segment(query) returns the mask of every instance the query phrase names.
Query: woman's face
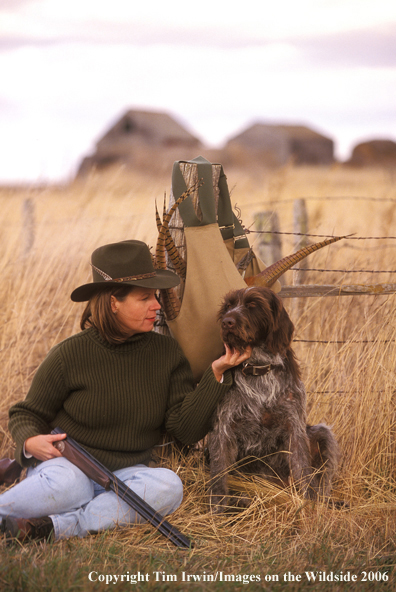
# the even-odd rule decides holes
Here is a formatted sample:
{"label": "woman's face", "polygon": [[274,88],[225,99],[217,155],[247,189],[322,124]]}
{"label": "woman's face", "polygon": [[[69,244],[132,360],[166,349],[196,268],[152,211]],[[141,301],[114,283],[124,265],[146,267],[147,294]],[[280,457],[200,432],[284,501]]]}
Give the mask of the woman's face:
{"label": "woman's face", "polygon": [[156,294],[157,290],[148,288],[135,287],[127,296],[123,301],[117,300],[115,296],[111,296],[111,305],[113,313],[117,314],[117,319],[121,326],[131,336],[137,333],[149,332],[153,329],[156,313],[161,307],[156,298]]}

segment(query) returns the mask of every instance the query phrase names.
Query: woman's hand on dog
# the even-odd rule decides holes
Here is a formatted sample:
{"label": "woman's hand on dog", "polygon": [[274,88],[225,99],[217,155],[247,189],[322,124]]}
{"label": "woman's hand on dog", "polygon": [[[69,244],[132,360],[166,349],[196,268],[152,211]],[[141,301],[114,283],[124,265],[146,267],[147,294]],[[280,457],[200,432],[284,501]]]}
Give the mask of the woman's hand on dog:
{"label": "woman's hand on dog", "polygon": [[225,354],[223,355],[212,363],[212,369],[214,374],[217,381],[220,382],[225,371],[235,366],[237,366],[246,360],[250,357],[252,352],[252,349],[249,345],[244,351],[240,352],[238,350],[229,348],[225,343]]}

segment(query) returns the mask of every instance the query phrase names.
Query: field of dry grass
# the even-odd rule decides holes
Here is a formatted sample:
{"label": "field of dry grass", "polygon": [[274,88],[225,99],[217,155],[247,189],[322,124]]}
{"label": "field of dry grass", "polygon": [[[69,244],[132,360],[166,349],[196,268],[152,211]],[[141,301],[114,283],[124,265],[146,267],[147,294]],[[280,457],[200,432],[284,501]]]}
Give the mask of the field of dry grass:
{"label": "field of dry grass", "polygon": [[[190,590],[245,589],[244,576],[252,575],[248,589],[335,590],[351,585],[327,579],[357,575],[360,589],[396,589],[394,571],[396,544],[396,424],[395,403],[396,383],[396,295],[313,298],[285,303],[296,326],[295,347],[308,391],[309,422],[325,421],[333,426],[344,456],[333,497],[348,501],[350,508],[340,510],[303,501],[293,490],[280,491],[261,481],[236,480],[235,489],[253,497],[253,504],[247,511],[216,518],[209,513],[205,491],[207,476],[203,455],[174,455],[163,461],[181,474],[186,490],[184,502],[171,521],[195,540],[195,548],[187,553],[175,549],[151,528],[142,527],[66,542],[6,549],[0,542],[3,557],[0,578],[10,590],[60,589],[107,590],[97,574],[150,574],[141,589],[184,590],[183,576],[195,575],[188,584]],[[34,371],[50,347],[78,329],[83,305],[73,304],[68,297],[73,289],[90,278],[89,257],[93,249],[104,243],[136,237],[154,246],[156,239],[154,202],[170,191],[170,180],[112,174],[106,177],[94,177],[82,184],[59,187],[0,188],[1,228],[0,256],[1,286],[0,381],[0,456],[10,455],[13,446],[7,431],[7,410],[12,403],[25,396]],[[314,254],[308,260],[310,270],[304,273],[303,284],[363,284],[396,283],[396,180],[389,171],[289,167],[251,178],[238,171],[226,171],[233,202],[241,209],[244,225],[253,229],[254,214],[263,210],[277,212],[282,233],[293,233],[293,200],[305,197],[309,216],[309,233],[319,235],[354,235]],[[27,198],[34,204],[34,242],[29,252],[26,246],[29,232],[23,213]],[[293,252],[293,235],[282,235],[283,255]],[[319,572],[313,585],[306,572]],[[260,235],[251,233],[249,242],[259,241]],[[89,572],[97,572],[95,583],[88,578]],[[293,282],[292,272],[288,272],[287,283]]]}

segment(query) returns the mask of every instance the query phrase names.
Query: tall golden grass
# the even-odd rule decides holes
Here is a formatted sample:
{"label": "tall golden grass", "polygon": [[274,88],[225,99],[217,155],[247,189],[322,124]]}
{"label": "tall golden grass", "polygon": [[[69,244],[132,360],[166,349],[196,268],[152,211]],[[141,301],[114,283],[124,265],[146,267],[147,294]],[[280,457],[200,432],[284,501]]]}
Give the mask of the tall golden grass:
{"label": "tall golden grass", "polygon": [[[260,479],[235,479],[234,488],[254,500],[245,512],[215,518],[209,512],[205,491],[207,472],[202,452],[186,456],[175,451],[162,461],[180,473],[186,486],[185,500],[172,521],[195,539],[196,545],[186,561],[198,571],[221,569],[257,573],[257,564],[264,561],[275,570],[336,567],[348,566],[388,571],[394,565],[396,514],[396,423],[395,404],[396,382],[396,344],[395,295],[376,296],[309,298],[297,305],[290,300],[284,300],[296,327],[294,346],[302,367],[308,394],[309,422],[325,422],[332,425],[343,453],[340,472],[334,487],[334,498],[347,501],[350,507],[339,510],[320,504],[305,503],[293,490],[279,491]],[[162,202],[164,191],[170,192],[170,179],[112,173],[62,187],[3,188],[0,192],[1,223],[0,264],[1,319],[0,350],[1,362],[0,455],[12,454],[12,444],[7,428],[8,407],[26,394],[33,374],[50,347],[77,330],[83,305],[71,303],[69,296],[73,289],[90,278],[89,257],[93,249],[102,244],[136,237],[154,246],[156,241],[155,200]],[[240,171],[227,171],[233,201],[241,210],[245,226],[253,229],[254,214],[267,209],[278,214],[282,232],[293,233],[293,199],[306,197],[310,234],[327,235],[355,235],[355,240],[346,239],[313,254],[308,260],[308,268],[337,271],[307,271],[302,283],[351,284],[396,283],[396,234],[396,186],[390,171],[287,167],[250,178]],[[168,560],[175,570],[181,568],[166,540],[151,530],[141,528],[107,535],[120,546],[120,558],[132,544],[143,570],[149,548],[169,549]],[[35,204],[35,237],[32,249],[24,254],[23,202],[28,198]],[[286,233],[282,238],[284,256],[293,252],[294,237]],[[249,235],[251,244],[260,239],[258,234]],[[287,283],[292,283],[292,272],[288,272]]]}

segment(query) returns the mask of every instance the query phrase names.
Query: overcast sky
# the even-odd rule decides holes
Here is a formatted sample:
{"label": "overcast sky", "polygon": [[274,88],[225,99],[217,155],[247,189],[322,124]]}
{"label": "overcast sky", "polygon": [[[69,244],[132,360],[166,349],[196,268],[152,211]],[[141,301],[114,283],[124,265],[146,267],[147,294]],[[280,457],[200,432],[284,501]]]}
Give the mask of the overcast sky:
{"label": "overcast sky", "polygon": [[358,141],[378,137],[396,140],[396,0],[247,0],[232,4],[223,0],[170,0],[166,1],[104,0],[0,0],[0,181],[35,181],[68,179],[73,175],[82,156],[92,151],[96,140],[129,108],[145,108],[170,112],[208,145],[219,145],[249,125],[258,121],[307,124],[335,139],[337,155],[345,159]]}

